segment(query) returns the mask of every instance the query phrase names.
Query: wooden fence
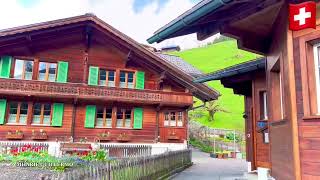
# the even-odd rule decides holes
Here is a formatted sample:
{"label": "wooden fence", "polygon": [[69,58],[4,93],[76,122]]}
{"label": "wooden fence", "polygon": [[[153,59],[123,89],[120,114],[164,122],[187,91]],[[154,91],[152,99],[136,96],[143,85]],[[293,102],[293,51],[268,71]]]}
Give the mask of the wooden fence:
{"label": "wooden fence", "polygon": [[130,158],[125,158],[117,160],[110,161],[106,163],[93,163],[85,167],[75,169],[65,172],[56,174],[42,178],[43,180],[47,180],[51,179],[56,180],[77,180],[81,179],[88,180],[92,179],[103,180],[126,180],[147,179],[145,180],[154,179],[158,179],[169,175],[183,169],[191,164],[191,150],[187,149],[188,150],[174,151],[158,155],[142,157]]}
{"label": "wooden fence", "polygon": [[16,152],[22,152],[22,149],[27,145],[29,145],[33,147],[37,147],[38,150],[43,151],[47,151],[49,146],[49,144],[45,142],[24,142],[6,141],[1,141],[0,144],[0,154],[3,153],[5,154],[10,152],[10,150],[15,149],[18,151]]}
{"label": "wooden fence", "polygon": [[109,157],[125,158],[132,157],[151,156],[152,146],[150,145],[123,145],[105,144],[101,144],[100,147],[101,149],[105,149],[108,154]]}

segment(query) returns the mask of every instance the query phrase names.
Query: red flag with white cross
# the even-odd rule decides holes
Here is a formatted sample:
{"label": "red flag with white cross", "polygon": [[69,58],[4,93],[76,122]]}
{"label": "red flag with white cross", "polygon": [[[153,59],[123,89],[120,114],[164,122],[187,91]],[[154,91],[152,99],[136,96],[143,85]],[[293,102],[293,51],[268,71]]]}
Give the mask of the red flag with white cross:
{"label": "red flag with white cross", "polygon": [[301,30],[307,28],[316,28],[316,3],[312,1],[307,1],[309,2],[306,2],[298,4],[289,4],[289,29],[294,31]]}

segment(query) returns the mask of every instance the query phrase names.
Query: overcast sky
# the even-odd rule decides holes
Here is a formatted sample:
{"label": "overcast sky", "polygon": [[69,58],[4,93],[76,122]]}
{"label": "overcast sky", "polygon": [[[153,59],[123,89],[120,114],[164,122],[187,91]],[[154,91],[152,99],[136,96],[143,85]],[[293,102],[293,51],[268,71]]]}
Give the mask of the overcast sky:
{"label": "overcast sky", "polygon": [[[0,21],[0,29],[14,27],[34,23],[63,18],[84,14],[89,12],[93,13],[106,22],[134,39],[141,43],[146,43],[146,39],[150,37],[156,30],[175,18],[199,2],[201,0],[1,0]],[[170,45],[179,45],[185,49],[199,46],[200,45],[212,40],[212,38],[202,42],[196,41],[196,34],[186,36],[167,40],[159,44],[152,44],[157,48]]]}

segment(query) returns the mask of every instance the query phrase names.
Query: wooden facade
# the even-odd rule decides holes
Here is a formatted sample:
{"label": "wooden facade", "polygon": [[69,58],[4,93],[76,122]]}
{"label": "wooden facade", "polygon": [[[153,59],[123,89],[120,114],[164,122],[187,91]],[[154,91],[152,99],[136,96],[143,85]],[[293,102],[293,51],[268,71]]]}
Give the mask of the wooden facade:
{"label": "wooden facade", "polygon": [[188,123],[187,110],[193,105],[193,95],[205,101],[209,101],[217,98],[218,93],[206,86],[192,82],[193,77],[174,66],[166,62],[156,54],[146,49],[138,43],[110,26],[91,14],[81,16],[42,23],[0,31],[0,65],[0,140],[32,140],[91,141],[147,143],[164,142],[181,143],[187,141],[187,127]]}
{"label": "wooden facade", "polygon": [[[230,67],[227,68],[214,73],[209,75],[213,76],[215,74],[220,74],[221,76],[213,79],[219,79],[224,86],[228,88],[232,88],[235,94],[243,95],[245,103],[244,111],[245,125],[247,161],[251,163],[251,170],[257,170],[258,167],[271,168],[270,149],[270,145],[268,136],[269,134],[269,130],[268,126],[269,122],[269,117],[267,113],[267,104],[268,104],[266,95],[267,95],[266,79],[265,70],[265,58],[252,61]],[[233,74],[229,74],[227,73],[242,69],[241,70],[245,70],[245,72]],[[262,66],[258,68],[250,69],[255,66]]]}
{"label": "wooden facade", "polygon": [[[320,5],[317,1],[317,24],[316,29],[307,29],[296,31],[289,30],[288,21],[288,3],[299,3],[305,1],[285,1],[261,0],[246,2],[240,2],[231,0],[223,4],[213,1],[204,1],[202,5],[216,3],[215,9],[206,14],[202,12],[202,16],[185,26],[181,26],[178,32],[163,34],[164,30],[169,30],[173,24],[192,15],[196,11],[200,12],[201,6],[196,6],[171,23],[158,31],[150,40],[159,42],[165,39],[196,32],[200,41],[217,32],[237,39],[239,48],[264,55],[267,62],[265,75],[266,81],[263,85],[267,92],[268,112],[268,128],[270,139],[269,147],[256,148],[261,154],[252,150],[249,146],[258,147],[260,142],[253,139],[249,141],[247,150],[249,154],[250,161],[256,162],[255,166],[271,167],[271,175],[278,180],[291,180],[296,179],[315,180],[320,178],[319,170],[320,166],[319,115],[320,94],[319,87],[319,53],[320,31]],[[246,95],[246,114],[250,114],[250,107],[258,109],[254,96],[258,82],[252,81],[252,96]],[[247,134],[254,128],[254,121],[246,121],[246,127]],[[241,92],[248,88],[244,85],[236,88],[234,92]],[[235,77],[229,79],[230,81],[239,79]],[[160,37],[161,33],[167,37]]]}

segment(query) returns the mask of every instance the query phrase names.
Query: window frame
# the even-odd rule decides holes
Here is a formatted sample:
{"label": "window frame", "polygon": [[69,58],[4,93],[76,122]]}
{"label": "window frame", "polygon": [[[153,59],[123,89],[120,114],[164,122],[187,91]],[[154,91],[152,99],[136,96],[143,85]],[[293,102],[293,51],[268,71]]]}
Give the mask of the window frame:
{"label": "window frame", "polygon": [[[162,125],[165,127],[174,128],[183,128],[185,125],[185,114],[183,110],[167,110],[163,111],[163,121]],[[172,119],[170,118],[172,117],[171,114],[174,113],[175,119],[175,126],[172,126],[171,123]],[[166,120],[166,114],[168,114],[168,120]],[[182,122],[181,126],[179,125],[179,121],[181,122]],[[180,117],[183,119],[179,120],[179,116]],[[181,116],[178,115],[180,114],[178,113],[181,113]]]}
{"label": "window frame", "polygon": [[[32,126],[51,126],[52,120],[53,107],[53,103],[40,102],[33,102],[32,105],[31,123]],[[39,103],[41,105],[40,114],[40,123],[33,123],[33,119],[35,115],[34,114],[34,105],[37,103]],[[46,104],[50,104],[50,119],[49,124],[45,124],[43,123],[44,121],[44,105]]]}
{"label": "window frame", "polygon": [[[133,115],[134,111],[134,108],[128,107],[118,107],[116,108],[115,109],[115,116],[116,114],[115,121],[115,127],[121,129],[133,129],[134,113]],[[125,126],[126,120],[126,115],[125,117],[126,113],[125,115],[126,110],[130,110],[131,111],[130,118],[130,126],[128,127]],[[118,126],[118,112],[119,108],[122,112],[122,127]]]}
{"label": "window frame", "polygon": [[[37,78],[35,78],[39,81],[50,82],[56,82],[57,78],[58,66],[58,62],[54,62],[42,61],[39,60],[37,70]],[[55,64],[56,65],[55,76],[55,80],[53,81],[49,81],[49,72],[50,66],[51,64]],[[46,65],[46,69],[45,78],[44,80],[40,80],[39,77],[40,65],[41,63],[45,63]]]}
{"label": "window frame", "polygon": [[[137,71],[126,69],[120,69],[119,74],[119,88],[123,88],[134,89],[136,84],[135,79],[136,81],[136,73]],[[133,73],[133,77],[132,88],[129,88],[128,85],[128,75],[129,73]],[[121,83],[121,72],[124,72],[125,74],[125,82],[122,82],[125,83],[125,87],[121,87],[120,83],[121,85],[122,81]]]}
{"label": "window frame", "polygon": [[[116,87],[116,80],[117,76],[116,74],[116,70],[110,69],[100,68],[99,66],[98,80],[98,84],[99,86],[112,87]],[[100,71],[103,70],[106,72],[106,76],[105,83],[104,85],[100,84],[100,79],[101,81],[100,76]],[[111,71],[114,72],[114,79],[113,83],[114,81],[114,86],[109,86],[109,74]]]}
{"label": "window frame", "polygon": [[[264,90],[260,90],[258,91],[259,105],[259,120],[262,121],[267,121],[269,117],[268,116],[268,97],[267,92],[264,88]],[[262,93],[262,97],[261,99],[261,95]],[[263,99],[263,103],[262,101]]]}
{"label": "window frame", "polygon": [[313,45],[314,61],[313,59],[314,67],[314,71],[316,87],[317,104],[317,110],[316,115],[320,115],[320,76],[319,72],[320,74],[319,67],[320,69],[319,65],[320,65],[319,63],[320,57],[319,58],[320,43],[316,43],[318,44]]}
{"label": "window frame", "polygon": [[[113,128],[113,108],[108,106],[96,106],[97,110],[96,109],[95,122],[95,128],[105,128],[110,129],[108,128]],[[98,112],[98,108],[102,108],[103,110],[103,116],[102,123],[103,121],[103,126],[97,126],[98,116],[97,118]],[[107,109],[111,109],[111,125],[110,127],[105,125],[107,125]]]}
{"label": "window frame", "polygon": [[[24,126],[28,124],[28,116],[30,112],[29,111],[29,102],[17,101],[8,101],[8,105],[6,111],[7,112],[6,115],[6,125],[24,125]],[[10,122],[9,123],[10,113],[10,109],[11,111],[10,106],[11,108],[10,103],[17,103],[17,107],[16,120],[14,123]],[[21,115],[20,117],[21,113],[21,105],[22,103],[26,103],[27,105],[27,114],[26,121],[25,123],[21,123],[20,121]]]}
{"label": "window frame", "polygon": [[[33,75],[35,71],[35,63],[34,59],[27,58],[23,58],[13,57],[12,72],[13,73],[10,73],[12,78],[14,79],[21,80],[33,80]],[[22,74],[21,72],[22,77],[21,79],[15,78],[15,74],[16,70],[15,72],[16,68],[15,70],[17,64],[17,60],[23,61]],[[26,64],[27,61],[32,62],[33,66],[32,65],[31,79],[25,79],[25,75],[26,69],[25,70]]]}

